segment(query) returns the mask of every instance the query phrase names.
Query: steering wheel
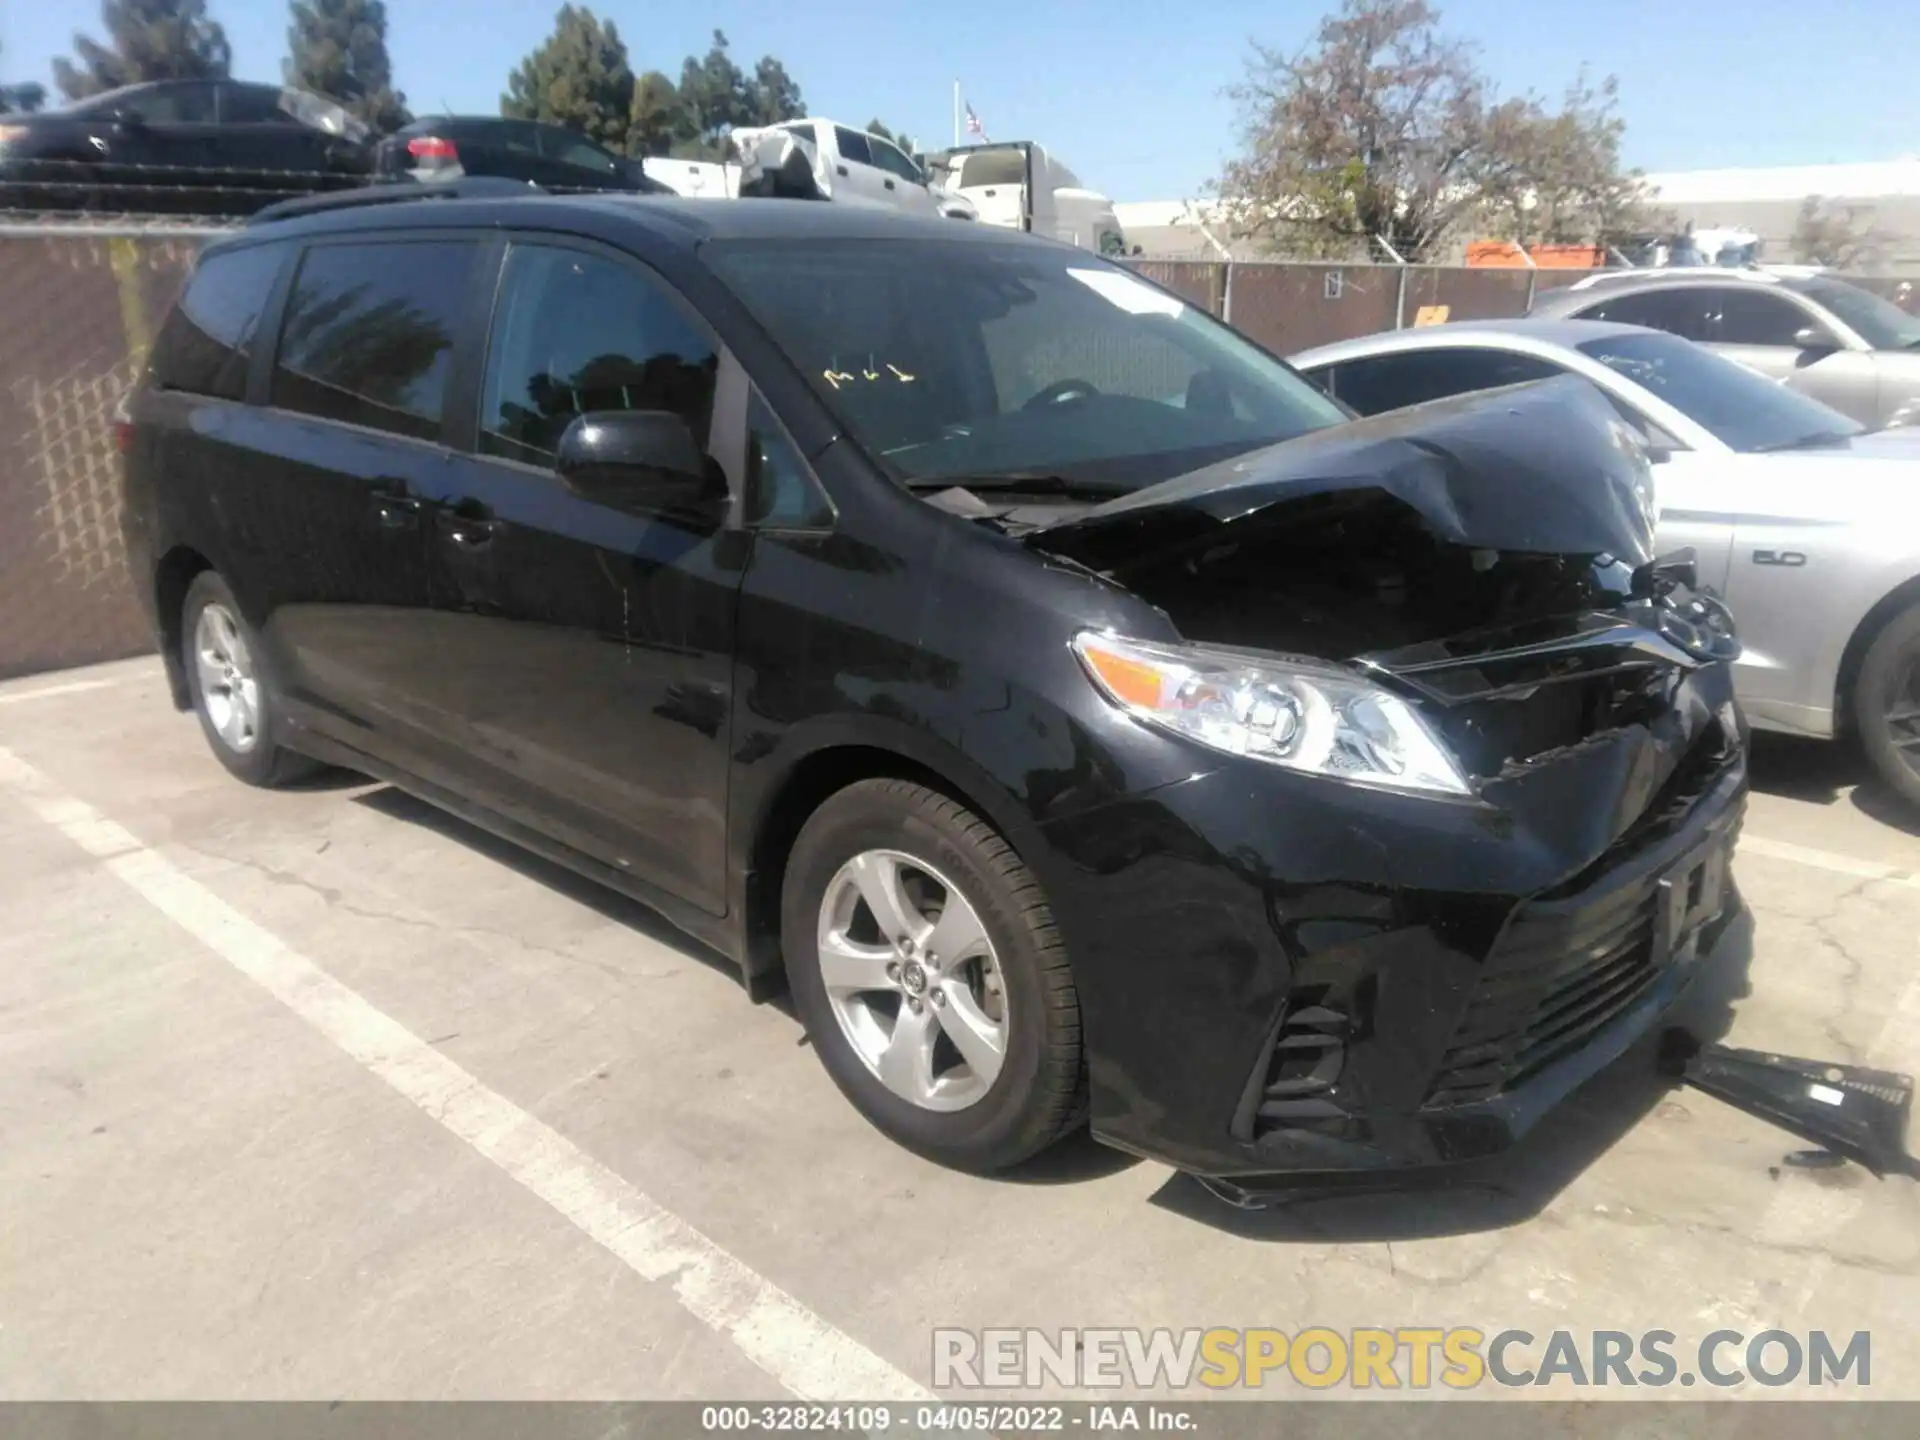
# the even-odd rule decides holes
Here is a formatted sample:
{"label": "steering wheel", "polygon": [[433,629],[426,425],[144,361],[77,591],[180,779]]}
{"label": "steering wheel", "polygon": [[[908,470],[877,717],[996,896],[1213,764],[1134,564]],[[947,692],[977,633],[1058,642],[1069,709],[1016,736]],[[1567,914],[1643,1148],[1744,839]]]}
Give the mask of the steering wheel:
{"label": "steering wheel", "polygon": [[1048,385],[1024,402],[1022,410],[1034,410],[1046,405],[1067,403],[1088,398],[1099,394],[1098,388],[1090,382],[1080,378],[1066,378]]}

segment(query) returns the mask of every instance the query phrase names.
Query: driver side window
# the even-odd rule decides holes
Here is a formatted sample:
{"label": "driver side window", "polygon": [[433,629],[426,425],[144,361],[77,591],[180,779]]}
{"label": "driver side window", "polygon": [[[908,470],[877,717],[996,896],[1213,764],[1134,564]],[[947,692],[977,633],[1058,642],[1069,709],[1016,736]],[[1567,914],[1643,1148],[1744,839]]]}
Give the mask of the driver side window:
{"label": "driver side window", "polygon": [[551,465],[561,437],[578,415],[617,410],[663,410],[679,415],[698,439],[709,433],[717,359],[714,345],[654,279],[633,267],[599,255],[556,246],[516,243],[508,253],[494,322],[479,438],[481,452],[540,466]]}
{"label": "driver side window", "polygon": [[925,184],[924,178],[912,161],[894,145],[878,137],[868,136],[868,142],[874,163],[880,168],[915,185]]}
{"label": "driver side window", "polygon": [[1344,362],[1331,367],[1330,392],[1361,415],[1370,416],[1465,393],[1553,377],[1565,373],[1559,366],[1532,356],[1478,347],[1405,351]]}

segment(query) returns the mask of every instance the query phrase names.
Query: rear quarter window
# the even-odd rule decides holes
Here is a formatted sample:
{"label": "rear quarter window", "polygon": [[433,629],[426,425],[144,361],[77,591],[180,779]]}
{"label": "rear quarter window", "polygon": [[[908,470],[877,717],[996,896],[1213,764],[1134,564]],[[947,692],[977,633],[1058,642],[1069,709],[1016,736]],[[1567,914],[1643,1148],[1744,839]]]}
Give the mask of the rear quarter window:
{"label": "rear quarter window", "polygon": [[288,250],[286,244],[269,244],[215,252],[203,257],[157,339],[152,364],[153,382],[161,388],[233,400],[243,399],[252,352],[265,306]]}

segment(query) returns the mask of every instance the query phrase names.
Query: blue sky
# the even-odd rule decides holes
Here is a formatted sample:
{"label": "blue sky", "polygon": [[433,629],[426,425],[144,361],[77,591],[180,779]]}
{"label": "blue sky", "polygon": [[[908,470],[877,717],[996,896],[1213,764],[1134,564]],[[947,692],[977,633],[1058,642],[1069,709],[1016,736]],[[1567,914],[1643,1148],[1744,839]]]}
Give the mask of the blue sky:
{"label": "blue sky", "polygon": [[[955,78],[995,139],[1042,139],[1096,187],[1121,200],[1174,199],[1199,192],[1234,145],[1234,109],[1220,92],[1238,76],[1249,36],[1288,50],[1307,38],[1321,10],[1314,0],[1218,0],[1181,6],[1158,0],[986,0],[932,7],[906,0],[721,0],[669,7],[609,1],[594,7],[617,22],[637,67],[677,72],[682,56],[705,49],[712,26],[725,29],[740,62],[775,53],[800,82],[812,113],[859,124],[875,116],[927,143],[950,140],[952,84]],[[1446,28],[1481,45],[1483,63],[1504,91],[1558,92],[1582,62],[1621,77],[1629,161],[1649,170],[1882,159],[1920,152],[1920,108],[1913,103],[1917,31],[1905,0],[1742,0],[1562,0],[1530,7],[1458,0],[1441,6]],[[509,69],[551,29],[555,0],[387,0],[397,80],[414,107],[494,112]],[[0,80],[47,79],[51,57],[69,52],[76,19],[98,35],[97,14],[88,6],[0,0]],[[236,76],[276,80],[285,50],[286,6],[278,0],[208,0],[232,41]]]}

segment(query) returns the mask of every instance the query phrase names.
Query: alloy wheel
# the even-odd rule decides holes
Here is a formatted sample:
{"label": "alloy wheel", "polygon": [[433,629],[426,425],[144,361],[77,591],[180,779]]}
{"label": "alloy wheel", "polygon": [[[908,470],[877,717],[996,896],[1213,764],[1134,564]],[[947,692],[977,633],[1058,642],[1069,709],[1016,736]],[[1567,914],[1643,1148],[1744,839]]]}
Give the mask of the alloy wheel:
{"label": "alloy wheel", "polygon": [[1920,775],[1920,655],[1908,660],[1903,677],[1894,685],[1886,719],[1891,743],[1906,767],[1916,775]]}
{"label": "alloy wheel", "polygon": [[194,650],[201,702],[206,716],[222,743],[236,754],[250,753],[258,742],[260,726],[260,688],[252,657],[233,614],[220,603],[207,603],[201,610],[195,627]]}
{"label": "alloy wheel", "polygon": [[952,882],[928,862],[898,850],[864,850],[843,865],[826,888],[817,926],[819,966],[827,997],[844,1036],[867,1069],[894,1095],[920,1108],[943,1113],[965,1109],[985,1097],[1001,1070],[1009,1037],[1007,993],[995,949],[975,908]]}

